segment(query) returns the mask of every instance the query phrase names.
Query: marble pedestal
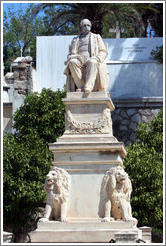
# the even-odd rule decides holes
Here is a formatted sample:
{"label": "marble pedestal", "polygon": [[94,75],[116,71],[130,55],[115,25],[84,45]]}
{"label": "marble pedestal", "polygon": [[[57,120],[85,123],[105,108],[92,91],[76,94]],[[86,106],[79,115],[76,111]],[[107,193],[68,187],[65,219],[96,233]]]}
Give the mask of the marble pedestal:
{"label": "marble pedestal", "polygon": [[60,222],[56,221],[42,222],[38,222],[38,229],[33,233],[31,238],[32,242],[108,242],[114,238],[114,233],[125,230],[137,232],[137,238],[140,238],[140,230],[133,227],[131,222],[118,221],[108,222],[100,222],[104,216],[104,197],[102,191],[102,186],[103,178],[107,170],[118,165],[123,166],[123,159],[126,154],[126,150],[124,144],[120,142],[113,136],[112,127],[112,122],[110,112],[114,110],[114,106],[107,92],[94,92],[87,94],[80,92],[67,93],[67,98],[63,99],[66,106],[66,130],[63,136],[57,139],[57,142],[48,145],[54,156],[54,160],[52,164],[67,171],[70,178],[70,188],[67,214],[68,222]]}
{"label": "marble pedestal", "polygon": [[130,233],[134,233],[137,235],[136,238],[137,239],[142,237],[142,231],[137,228],[133,228],[131,222],[118,221],[110,222],[102,222],[99,220],[78,220],[74,221],[70,220],[72,221],[62,223],[57,221],[43,222],[38,222],[38,229],[32,233],[31,238],[32,242],[51,243],[87,243],[85,242],[92,243],[108,243],[112,239],[116,239],[114,235],[119,232],[124,233],[127,231]]}

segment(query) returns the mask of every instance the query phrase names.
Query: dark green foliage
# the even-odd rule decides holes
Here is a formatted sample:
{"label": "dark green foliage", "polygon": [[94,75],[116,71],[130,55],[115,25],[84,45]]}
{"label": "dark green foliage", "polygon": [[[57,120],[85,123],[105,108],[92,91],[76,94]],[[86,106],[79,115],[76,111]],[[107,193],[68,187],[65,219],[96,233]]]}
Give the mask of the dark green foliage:
{"label": "dark green foliage", "polygon": [[39,204],[43,202],[45,198],[45,193],[43,188],[45,176],[48,172],[50,168],[52,158],[52,154],[43,140],[39,138],[35,131],[30,134],[26,134],[25,136],[20,138],[17,134],[6,134],[4,137],[4,142],[3,149],[4,153],[3,162],[3,185],[4,221],[4,225],[7,226],[13,227],[14,234],[15,233],[28,231],[29,228],[36,215],[38,208]]}
{"label": "dark green foliage", "polygon": [[156,50],[152,50],[151,53],[152,59],[157,60],[158,60],[158,63],[161,64],[163,63],[163,46],[156,46]]}
{"label": "dark green foliage", "polygon": [[64,130],[64,117],[65,107],[61,100],[67,93],[59,90],[55,92],[49,89],[43,89],[40,94],[36,93],[26,96],[24,105],[19,108],[15,114],[14,119],[14,126],[17,131],[13,134],[6,134],[4,137],[3,154],[3,187],[4,223],[4,228],[12,227],[16,236],[20,233],[24,233],[32,229],[32,225],[37,218],[38,208],[40,204],[42,204],[45,199],[44,184],[45,177],[50,169],[52,160],[52,154],[49,150],[48,145],[49,142],[54,142],[58,136],[62,135]]}
{"label": "dark green foliage", "polygon": [[56,138],[62,135],[64,131],[65,127],[65,106],[62,102],[62,98],[64,98],[67,92],[58,90],[59,91],[54,92],[50,89],[43,89],[41,93],[34,93],[26,97],[24,101],[24,105],[20,107],[18,111],[14,114],[14,128],[19,132],[20,136],[24,136],[26,134],[31,134],[34,130],[38,133],[39,137],[48,143],[56,141]]}
{"label": "dark green foliage", "polygon": [[137,218],[139,223],[138,226],[149,226],[159,230],[161,233],[163,224],[163,185],[163,114],[162,109],[156,118],[152,120],[149,124],[145,124],[141,123],[138,130],[137,135],[139,141],[132,144],[128,147],[128,153],[125,159],[124,164],[126,168],[126,172],[128,173],[132,183],[133,189],[131,201],[133,212],[133,216]]}
{"label": "dark green foliage", "polygon": [[[124,27],[126,31],[123,37],[142,37],[146,35],[147,18],[148,20],[149,18],[152,23],[157,22],[157,23],[154,27],[159,36],[163,36],[157,31],[157,27],[162,26],[163,17],[162,12],[163,4],[135,3],[64,3],[60,4],[44,3],[39,3],[35,8],[35,13],[37,14],[42,11],[46,11],[48,9],[55,8],[54,15],[53,13],[52,18],[50,18],[52,26],[52,31],[53,33],[64,31],[63,26],[67,31],[66,24],[71,28],[74,26],[78,28],[80,20],[84,18],[88,18],[92,23],[92,32],[97,33],[101,35],[106,38],[111,37],[114,35],[109,33],[109,28],[116,28],[116,24],[118,20],[120,30]],[[76,29],[73,27],[74,35]]]}

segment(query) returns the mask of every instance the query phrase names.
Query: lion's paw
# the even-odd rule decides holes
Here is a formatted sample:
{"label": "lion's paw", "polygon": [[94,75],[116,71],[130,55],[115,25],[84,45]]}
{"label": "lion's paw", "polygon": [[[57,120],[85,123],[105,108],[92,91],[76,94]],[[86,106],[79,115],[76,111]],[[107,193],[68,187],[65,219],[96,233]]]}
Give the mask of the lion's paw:
{"label": "lion's paw", "polygon": [[50,220],[46,218],[42,218],[38,220],[40,221],[38,222],[46,222]]}
{"label": "lion's paw", "polygon": [[116,220],[112,217],[110,217],[110,221],[114,221]]}
{"label": "lion's paw", "polygon": [[105,222],[110,222],[110,218],[109,217],[105,217],[100,221]]}
{"label": "lion's paw", "polygon": [[124,221],[131,221],[132,220],[131,217],[126,217],[125,216]]}
{"label": "lion's paw", "polygon": [[63,222],[67,222],[67,218],[65,217],[61,217],[60,221]]}
{"label": "lion's paw", "polygon": [[138,223],[138,220],[136,218],[132,218],[133,226],[136,227]]}

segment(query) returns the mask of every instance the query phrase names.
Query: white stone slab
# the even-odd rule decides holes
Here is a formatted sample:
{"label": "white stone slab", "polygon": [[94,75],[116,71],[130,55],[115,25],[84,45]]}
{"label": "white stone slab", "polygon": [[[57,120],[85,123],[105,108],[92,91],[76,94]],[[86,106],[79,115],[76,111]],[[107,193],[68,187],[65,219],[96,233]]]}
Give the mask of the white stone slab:
{"label": "white stone slab", "polygon": [[61,243],[109,243],[111,239],[115,239],[114,234],[120,231],[125,233],[126,229],[125,230],[126,227],[129,232],[135,232],[137,235],[137,239],[142,237],[141,232],[142,231],[137,228],[131,228],[131,226],[129,222],[124,223],[120,221],[119,222],[107,223],[100,222],[96,223],[91,222],[91,223],[83,221],[82,222],[78,222],[74,223],[70,222],[66,223],[57,223],[59,222],[44,224],[38,224],[39,229],[31,233],[30,232],[31,241],[32,243],[39,242],[43,242],[52,243],[56,242]]}
{"label": "white stone slab", "polygon": [[43,87],[48,88],[55,90],[59,88],[63,89],[63,87],[66,82],[66,77],[63,73],[63,72],[65,68],[64,62],[66,61],[68,52],[69,46],[73,37],[74,36],[38,36],[37,39],[37,84],[35,88],[40,93]]}
{"label": "white stone slab", "polygon": [[139,227],[139,228],[142,232],[142,238],[145,242],[146,240],[146,243],[151,243],[152,241],[152,235],[151,231],[152,233],[152,228],[151,227],[143,226],[144,227]]}
{"label": "white stone slab", "polygon": [[43,222],[39,221],[37,226],[39,230],[55,230],[69,229],[78,229],[87,228],[91,228],[96,229],[94,228],[111,229],[131,229],[133,228],[132,223],[131,221],[128,222],[120,220],[120,221],[102,222],[101,223],[101,219],[95,219],[92,217],[87,218],[89,219],[83,218],[81,218],[79,222],[78,218],[76,222],[75,219],[71,217],[68,217],[68,222],[64,222],[64,223],[57,221],[53,221]]}
{"label": "white stone slab", "polygon": [[90,142],[80,142],[74,143],[66,142],[60,143],[62,142],[58,142],[51,144],[49,144],[49,148],[53,153],[63,153],[66,151],[70,152],[71,153],[78,152],[86,153],[89,151],[95,152],[97,151],[102,154],[101,155],[105,153],[109,156],[109,151],[113,153],[114,152],[119,152],[122,157],[125,157],[126,153],[126,151],[124,143],[120,142],[104,142],[106,141],[100,142],[94,142],[88,141]]}
{"label": "white stone slab", "polygon": [[163,93],[163,66],[156,63],[150,63],[146,62],[148,63],[132,63],[128,64],[122,63],[110,64],[108,67],[110,74],[110,82],[108,90],[110,91],[110,95],[112,99],[131,98],[155,97],[162,97]]}
{"label": "white stone slab", "polygon": [[109,61],[113,60],[116,61],[149,61],[151,51],[153,50],[151,49],[156,49],[156,46],[161,46],[162,44],[162,38],[156,38],[158,37],[154,38],[130,38],[110,39],[103,39],[105,40],[103,41],[108,43],[108,51],[109,53],[107,59]]}

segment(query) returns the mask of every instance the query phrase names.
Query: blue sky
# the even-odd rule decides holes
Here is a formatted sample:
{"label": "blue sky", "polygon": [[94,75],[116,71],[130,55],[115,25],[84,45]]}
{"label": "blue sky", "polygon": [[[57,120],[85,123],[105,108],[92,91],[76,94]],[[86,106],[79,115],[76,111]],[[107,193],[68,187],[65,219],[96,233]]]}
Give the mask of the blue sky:
{"label": "blue sky", "polygon": [[8,9],[8,7],[12,7],[14,11],[17,11],[20,7],[21,4],[23,8],[24,8],[28,7],[28,3],[23,3],[19,2],[21,3],[3,3],[3,10],[7,11]]}
{"label": "blue sky", "polygon": [[[27,8],[30,3],[21,2],[21,1],[17,3],[14,3],[10,2],[12,3],[7,3],[3,2],[3,12],[4,10],[7,14],[8,13],[8,9],[11,8],[13,11],[14,12],[19,10],[22,5],[22,8],[23,10]],[[41,11],[38,15],[38,16],[43,15],[43,14]],[[32,3],[35,5],[39,4],[40,2],[36,3]],[[8,20],[9,22],[9,19]]]}

